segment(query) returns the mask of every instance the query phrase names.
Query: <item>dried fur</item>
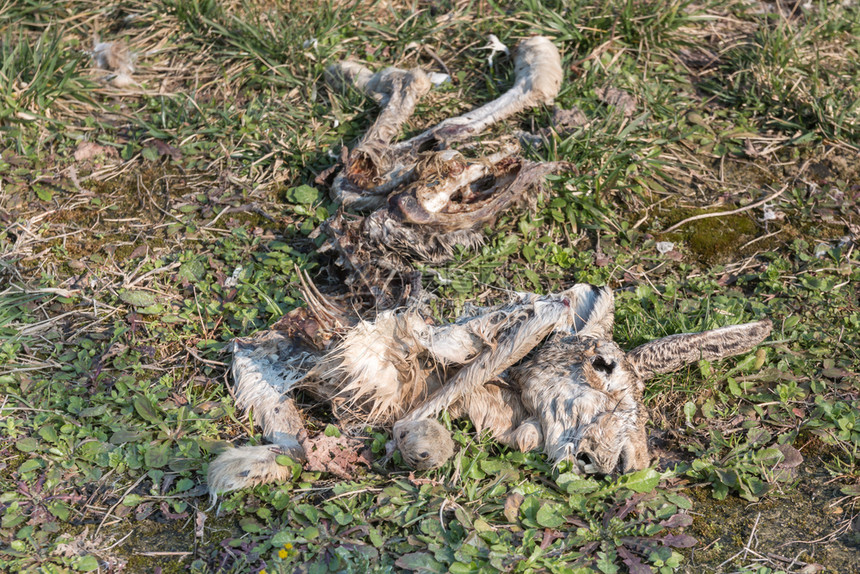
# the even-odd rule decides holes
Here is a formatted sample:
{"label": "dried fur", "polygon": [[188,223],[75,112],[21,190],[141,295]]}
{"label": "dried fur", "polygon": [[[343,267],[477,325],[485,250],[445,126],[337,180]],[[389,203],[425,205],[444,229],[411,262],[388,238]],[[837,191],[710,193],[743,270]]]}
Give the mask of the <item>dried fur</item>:
{"label": "dried fur", "polygon": [[427,396],[431,370],[425,367],[418,354],[415,333],[425,323],[417,313],[410,312],[398,313],[388,311],[381,313],[374,322],[362,321],[346,333],[342,341],[323,361],[319,369],[319,377],[330,389],[329,396],[338,409],[370,424],[391,425],[413,406]]}
{"label": "dried fur", "polygon": [[454,449],[449,434],[434,419],[444,409],[453,417],[468,417],[479,432],[486,431],[502,443],[525,451],[541,447],[552,461],[572,460],[578,472],[604,474],[642,469],[650,464],[642,396],[647,377],[704,358],[720,358],[746,351],[762,341],[771,331],[769,320],[693,334],[675,335],[647,343],[626,354],[612,339],[614,300],[610,289],[577,284],[564,292],[550,295],[523,294],[509,305],[476,309],[452,324],[433,325],[414,309],[381,313],[375,321],[362,321],[344,331],[332,348],[320,351],[313,365],[298,359],[301,338],[262,334],[256,349],[246,340],[237,345],[233,372],[237,383],[237,400],[244,409],[253,406],[268,438],[278,443],[276,451],[247,447],[226,451],[210,467],[210,485],[214,493],[278,478],[286,471],[275,465],[276,452],[286,452],[283,431],[295,438],[295,417],[275,411],[273,405],[290,404],[281,397],[290,387],[299,385],[332,402],[340,418],[391,427],[406,464],[418,469],[435,468],[450,457]]}
{"label": "dried fur", "polygon": [[772,330],[771,320],[763,320],[755,323],[729,326],[701,333],[687,333],[668,336],[642,345],[632,350],[629,354],[630,360],[639,375],[646,379],[655,374],[673,372],[686,364],[702,360],[712,360],[741,353],[764,340]]}
{"label": "dried fur", "polygon": [[113,73],[107,79],[113,87],[122,88],[129,87],[135,83],[131,76],[135,70],[135,56],[124,42],[100,42],[95,44],[91,54],[96,67]]}
{"label": "dried fur", "polygon": [[393,432],[396,443],[407,465],[417,470],[426,470],[436,468],[445,463],[454,453],[454,443],[447,429],[434,419],[424,419],[417,421],[402,421],[395,425]]}
{"label": "dried fur", "polygon": [[210,494],[214,501],[217,494],[252,487],[260,484],[282,482],[289,480],[291,476],[291,471],[290,467],[277,464],[276,457],[283,454],[291,455],[290,451],[284,451],[276,446],[260,445],[262,446],[245,446],[238,448],[231,448],[221,453],[209,466],[207,476],[207,482]]}

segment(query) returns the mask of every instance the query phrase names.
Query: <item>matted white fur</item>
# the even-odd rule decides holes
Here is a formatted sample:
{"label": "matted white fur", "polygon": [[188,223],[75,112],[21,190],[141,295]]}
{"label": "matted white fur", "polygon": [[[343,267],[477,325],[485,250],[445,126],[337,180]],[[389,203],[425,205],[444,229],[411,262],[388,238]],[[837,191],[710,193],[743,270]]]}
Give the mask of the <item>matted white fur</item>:
{"label": "matted white fur", "polygon": [[[362,321],[346,331],[334,349],[319,353],[315,364],[297,368],[296,352],[284,358],[288,343],[270,334],[259,335],[262,342],[256,351],[246,349],[233,368],[234,378],[249,387],[236,396],[245,409],[250,402],[266,416],[276,420],[266,406],[288,380],[337,405],[337,416],[393,428],[394,438],[406,462],[419,469],[438,467],[451,455],[450,438],[433,419],[445,409],[454,417],[469,417],[479,432],[486,428],[498,441],[523,450],[542,448],[553,462],[571,460],[582,473],[628,472],[650,465],[645,424],[648,417],[641,401],[645,378],[703,358],[720,358],[748,350],[768,336],[772,325],[767,320],[700,333],[675,335],[647,343],[626,354],[612,339],[614,300],[611,290],[580,284],[555,295],[520,294],[511,304],[477,309],[452,324],[433,326],[415,309],[381,313],[375,321]],[[255,447],[227,451],[210,466],[210,485],[216,492],[276,478],[286,471],[274,467],[277,454]],[[268,386],[262,372],[277,373],[269,390],[250,387]],[[280,427],[291,431],[291,419],[284,419]],[[277,442],[284,437],[271,432]]]}

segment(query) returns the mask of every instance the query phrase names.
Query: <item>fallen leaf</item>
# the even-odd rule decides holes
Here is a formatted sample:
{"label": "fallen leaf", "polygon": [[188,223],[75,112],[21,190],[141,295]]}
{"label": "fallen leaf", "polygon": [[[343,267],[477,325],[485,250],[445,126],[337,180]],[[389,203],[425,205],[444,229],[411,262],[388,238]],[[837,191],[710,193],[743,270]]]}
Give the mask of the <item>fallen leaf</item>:
{"label": "fallen leaf", "polygon": [[692,516],[686,513],[678,513],[663,521],[659,523],[660,525],[667,528],[674,528],[690,526],[693,522]]}
{"label": "fallen leaf", "polygon": [[115,158],[119,158],[119,154],[115,148],[108,146],[104,146],[91,142],[83,141],[78,144],[74,153],[74,159],[79,162],[87,161],[100,156],[113,159]]}
{"label": "fallen leaf", "polygon": [[636,99],[627,92],[617,88],[609,86],[604,88],[598,88],[595,93],[603,103],[614,106],[625,116],[629,117],[633,115],[636,109]]}
{"label": "fallen leaf", "polygon": [[182,152],[177,148],[170,145],[163,141],[155,139],[152,143],[159,156],[169,155],[173,160],[178,160],[182,158]]}
{"label": "fallen leaf", "polygon": [[582,111],[575,106],[568,109],[557,107],[554,108],[552,119],[552,124],[558,133],[563,134],[588,123],[588,119]]}
{"label": "fallen leaf", "polygon": [[804,460],[799,450],[792,446],[787,444],[783,445],[777,445],[776,448],[784,455],[784,460],[778,464],[778,468],[794,468],[800,465]]}
{"label": "fallen leaf", "polygon": [[519,514],[519,510],[524,500],[524,495],[514,492],[508,495],[505,501],[504,508],[504,514],[507,520],[511,523],[515,523]]}
{"label": "fallen leaf", "polygon": [[167,518],[172,520],[183,519],[188,517],[188,512],[174,513],[170,510],[167,501],[162,501],[160,505],[160,509],[163,515]]}
{"label": "fallen leaf", "polygon": [[347,480],[353,479],[358,464],[369,465],[370,460],[366,450],[358,452],[362,445],[361,441],[342,435],[338,437],[330,436],[321,433],[313,438],[309,438],[303,431],[299,436],[299,442],[304,450],[307,459],[304,466],[306,470],[331,473],[340,478]]}

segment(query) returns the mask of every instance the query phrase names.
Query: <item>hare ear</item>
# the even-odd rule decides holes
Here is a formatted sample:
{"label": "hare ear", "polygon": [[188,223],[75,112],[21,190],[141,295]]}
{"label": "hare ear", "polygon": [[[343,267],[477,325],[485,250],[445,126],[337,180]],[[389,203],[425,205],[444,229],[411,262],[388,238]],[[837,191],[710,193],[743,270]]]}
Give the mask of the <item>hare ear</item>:
{"label": "hare ear", "polygon": [[581,336],[591,336],[599,338],[611,338],[614,321],[614,296],[612,290],[607,287],[598,287],[588,284],[577,284],[562,293],[566,297],[570,300],[573,319],[572,331]]}
{"label": "hare ear", "polygon": [[731,356],[747,351],[765,339],[773,329],[770,319],[756,322],[725,327],[700,333],[689,333],[673,335],[644,344],[627,353],[627,358],[640,376],[645,380],[656,374],[672,372],[687,364],[703,359],[711,360]]}

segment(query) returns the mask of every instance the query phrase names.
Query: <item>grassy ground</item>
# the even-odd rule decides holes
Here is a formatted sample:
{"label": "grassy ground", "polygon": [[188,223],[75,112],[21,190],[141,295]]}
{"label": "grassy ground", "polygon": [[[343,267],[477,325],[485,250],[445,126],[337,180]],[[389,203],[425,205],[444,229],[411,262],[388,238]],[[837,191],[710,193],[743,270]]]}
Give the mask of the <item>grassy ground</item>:
{"label": "grassy ground", "polygon": [[[252,0],[0,1],[0,571],[255,572],[324,571],[517,572],[860,572],[860,303],[857,241],[860,234],[860,14],[857,2],[622,0],[496,3],[456,1],[320,3]],[[337,286],[338,275],[307,236],[333,207],[313,179],[373,121],[375,105],[356,94],[332,95],[320,81],[325,65],[348,56],[381,65],[448,67],[455,81],[434,90],[419,107],[413,131],[495,96],[511,84],[511,62],[501,57],[491,69],[481,48],[491,32],[512,47],[518,38],[539,32],[551,36],[562,51],[566,80],[557,103],[581,108],[590,122],[571,136],[553,137],[535,157],[570,160],[578,170],[554,178],[536,211],[509,213],[491,230],[482,249],[462,252],[454,264],[424,271],[424,286],[452,302],[446,316],[467,300],[502,300],[510,289],[551,291],[580,280],[613,286],[618,300],[616,339],[627,349],[656,336],[772,317],[774,335],[754,353],[660,377],[646,390],[658,467],[616,479],[579,479],[548,467],[542,455],[511,452],[454,421],[460,452],[444,469],[414,476],[394,462],[375,465],[351,482],[295,467],[294,481],[228,495],[209,509],[204,482],[207,464],[227,442],[260,441],[252,420],[238,414],[228,391],[226,344],[235,336],[253,333],[300,304],[296,269],[307,269],[322,288]],[[135,85],[111,88],[87,55],[95,40],[124,40],[137,55]],[[620,88],[636,98],[632,114],[601,103],[598,90]],[[501,129],[542,127],[552,111],[539,108]],[[325,407],[308,406],[309,427],[320,432],[330,420]],[[387,436],[369,429],[368,442],[379,455]]]}

